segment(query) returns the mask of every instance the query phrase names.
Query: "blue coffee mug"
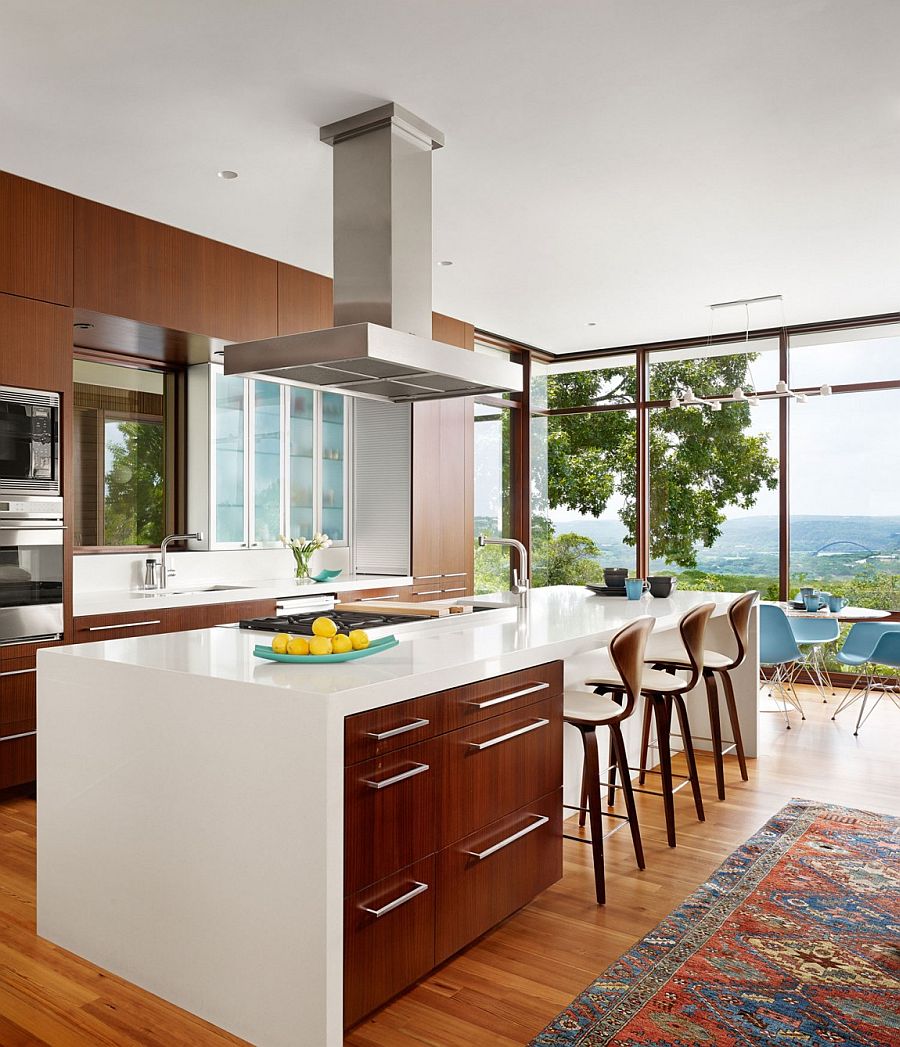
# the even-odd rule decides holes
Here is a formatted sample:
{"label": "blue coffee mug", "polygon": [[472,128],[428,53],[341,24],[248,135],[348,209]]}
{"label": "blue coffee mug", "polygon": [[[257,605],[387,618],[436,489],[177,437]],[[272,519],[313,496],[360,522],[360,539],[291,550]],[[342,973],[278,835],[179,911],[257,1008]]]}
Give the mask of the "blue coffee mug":
{"label": "blue coffee mug", "polygon": [[818,611],[820,608],[820,599],[818,593],[809,594],[804,594],[803,599],[804,608],[809,612]]}
{"label": "blue coffee mug", "polygon": [[828,594],[827,603],[829,611],[833,613],[837,613],[848,605],[848,599],[835,595]]}
{"label": "blue coffee mug", "polygon": [[801,599],[805,599],[807,596],[811,596],[816,594],[816,590],[812,587],[801,587],[799,591],[800,597]]}
{"label": "blue coffee mug", "polygon": [[640,599],[644,590],[644,583],[643,579],[637,578],[627,578],[625,582],[626,595],[629,600],[636,600]]}

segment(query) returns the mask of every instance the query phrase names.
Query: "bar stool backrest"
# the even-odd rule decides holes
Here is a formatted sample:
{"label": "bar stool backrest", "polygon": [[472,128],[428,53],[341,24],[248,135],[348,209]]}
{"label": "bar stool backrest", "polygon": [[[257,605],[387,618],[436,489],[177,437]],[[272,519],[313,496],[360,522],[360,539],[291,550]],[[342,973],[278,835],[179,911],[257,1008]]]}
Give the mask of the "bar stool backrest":
{"label": "bar stool backrest", "polygon": [[647,641],[656,619],[646,616],[635,620],[617,632],[608,645],[610,656],[624,684],[626,695],[626,699],[621,716],[622,720],[631,714],[641,688],[641,681],[644,669],[644,657]]}
{"label": "bar stool backrest", "polygon": [[737,652],[735,659],[727,668],[731,670],[738,668],[745,661],[749,639],[749,624],[752,607],[760,595],[758,591],[748,591],[735,599],[728,607],[728,618],[736,642]]}
{"label": "bar stool backrest", "polygon": [[697,683],[703,671],[704,661],[705,633],[709,619],[716,606],[713,602],[701,604],[687,612],[679,621],[679,629],[684,647],[687,653],[691,671],[687,689],[692,689]]}

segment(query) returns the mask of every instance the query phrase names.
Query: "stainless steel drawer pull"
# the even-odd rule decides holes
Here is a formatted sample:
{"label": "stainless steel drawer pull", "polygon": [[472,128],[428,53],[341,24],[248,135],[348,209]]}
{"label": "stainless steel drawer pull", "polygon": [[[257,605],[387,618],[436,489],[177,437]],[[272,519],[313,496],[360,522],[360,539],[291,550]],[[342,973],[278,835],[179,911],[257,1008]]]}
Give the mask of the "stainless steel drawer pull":
{"label": "stainless steel drawer pull", "polygon": [[161,620],[148,620],[142,621],[100,626],[88,627],[88,632],[105,631],[157,625],[162,624]]}
{"label": "stainless steel drawer pull", "polygon": [[0,737],[0,744],[14,740],[27,738],[36,736],[37,730],[3,737]]}
{"label": "stainless steel drawer pull", "polygon": [[464,592],[466,591],[466,587],[460,587],[456,588],[452,588],[443,590],[443,592],[447,593]]}
{"label": "stainless steel drawer pull", "polygon": [[443,577],[439,574],[434,574],[432,575],[423,575],[414,577],[414,584],[420,581],[433,580]]}
{"label": "stainless steel drawer pull", "polygon": [[380,733],[374,732],[368,732],[368,737],[378,741],[385,740],[430,725],[430,719],[417,719],[401,726]]}
{"label": "stainless steel drawer pull", "polygon": [[0,677],[8,677],[31,673],[36,673],[36,668],[28,668],[24,669],[14,670],[0,672]]}
{"label": "stainless steel drawer pull", "polygon": [[534,693],[549,689],[550,684],[546,682],[543,682],[481,702],[473,702],[466,703],[480,709],[484,709]]}
{"label": "stainless steel drawer pull", "polygon": [[515,738],[550,724],[550,719],[539,719],[523,727],[509,733],[492,738],[480,743],[470,742],[468,743],[471,748],[480,751]]}
{"label": "stainless steel drawer pull", "polygon": [[364,784],[377,790],[380,790],[403,781],[430,770],[430,765],[426,764],[416,764],[412,768],[386,779],[378,780],[363,780]]}
{"label": "stainless steel drawer pull", "polygon": [[415,882],[413,889],[386,905],[378,909],[373,909],[366,906],[362,906],[362,910],[372,915],[377,919],[387,914],[428,890],[428,885],[421,882]]}
{"label": "stainless steel drawer pull", "polygon": [[536,816],[536,820],[522,829],[503,840],[481,852],[469,851],[463,852],[479,860],[483,860],[548,823],[550,817],[544,816]]}
{"label": "stainless steel drawer pull", "polygon": [[446,578],[451,578],[466,577],[466,572],[459,572],[455,573],[448,573],[441,576],[441,577]]}
{"label": "stainless steel drawer pull", "polygon": [[368,600],[363,599],[359,602],[367,602],[389,600],[399,600],[400,594],[394,593],[396,594],[383,595],[369,598]]}
{"label": "stainless steel drawer pull", "polygon": [[438,590],[420,591],[413,595],[420,596],[439,595],[444,591],[439,589]]}

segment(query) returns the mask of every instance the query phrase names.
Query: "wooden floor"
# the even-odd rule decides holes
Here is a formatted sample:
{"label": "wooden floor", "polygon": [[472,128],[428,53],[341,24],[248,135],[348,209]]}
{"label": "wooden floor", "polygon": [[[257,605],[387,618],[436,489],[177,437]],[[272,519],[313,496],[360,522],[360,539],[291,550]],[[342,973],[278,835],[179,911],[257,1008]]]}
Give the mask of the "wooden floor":
{"label": "wooden floor", "polygon": [[[642,874],[635,869],[627,830],[616,834],[607,842],[607,906],[595,906],[589,847],[566,841],[564,879],[479,942],[356,1029],[345,1040],[347,1047],[507,1047],[525,1044],[595,976],[675,907],[763,822],[793,796],[896,813],[900,791],[896,710],[884,701],[856,739],[850,712],[832,724],[831,710],[806,691],[807,722],[792,714],[793,729],[787,732],[779,714],[763,714],[760,759],[751,763],[751,781],[743,784],[729,761],[727,801],[715,801],[711,762],[701,763],[708,820],[697,824],[688,790],[678,796],[679,844],[675,851],[666,847],[660,800],[639,796],[647,866]],[[0,804],[0,1046],[5,1047],[91,1047],[129,1045],[190,1047],[243,1042],[39,939],[35,933],[35,801],[20,796]],[[298,1047],[321,1047],[299,1036]]]}

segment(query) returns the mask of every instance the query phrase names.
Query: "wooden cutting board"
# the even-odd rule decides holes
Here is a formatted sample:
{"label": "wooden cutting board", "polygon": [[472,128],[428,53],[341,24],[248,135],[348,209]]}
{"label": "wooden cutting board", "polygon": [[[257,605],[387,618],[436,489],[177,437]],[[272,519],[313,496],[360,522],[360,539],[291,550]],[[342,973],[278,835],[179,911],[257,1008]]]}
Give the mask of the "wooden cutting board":
{"label": "wooden cutting board", "polygon": [[441,617],[448,616],[450,612],[449,607],[434,607],[424,603],[406,603],[391,601],[375,601],[371,602],[359,601],[350,603],[338,603],[334,606],[336,611],[342,611],[381,614],[388,614],[400,616],[433,617]]}

